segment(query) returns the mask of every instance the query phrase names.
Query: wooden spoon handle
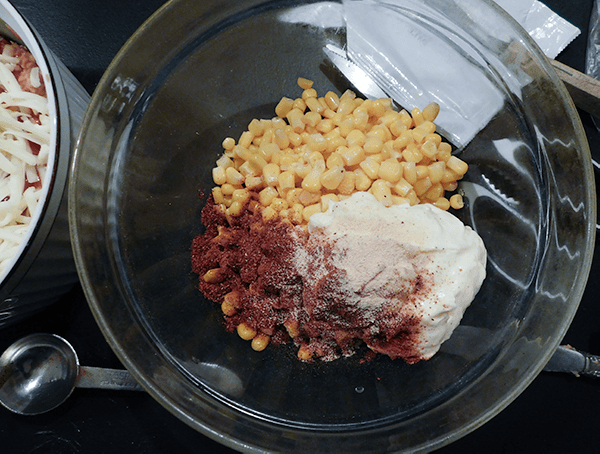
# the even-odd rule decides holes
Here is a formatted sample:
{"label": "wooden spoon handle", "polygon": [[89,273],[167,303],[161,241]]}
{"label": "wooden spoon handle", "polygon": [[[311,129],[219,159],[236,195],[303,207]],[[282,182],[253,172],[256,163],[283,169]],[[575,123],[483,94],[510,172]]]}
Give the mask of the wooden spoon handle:
{"label": "wooden spoon handle", "polygon": [[591,114],[600,118],[600,81],[592,77],[578,71],[566,65],[555,60],[551,60],[551,63],[555,69],[558,75],[564,83],[576,106],[586,111]]}

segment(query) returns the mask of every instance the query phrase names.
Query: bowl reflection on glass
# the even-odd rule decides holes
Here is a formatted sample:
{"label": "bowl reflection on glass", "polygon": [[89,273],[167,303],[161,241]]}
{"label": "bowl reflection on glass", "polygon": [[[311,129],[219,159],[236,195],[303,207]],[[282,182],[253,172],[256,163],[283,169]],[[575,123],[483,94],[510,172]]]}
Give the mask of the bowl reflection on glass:
{"label": "bowl reflection on glass", "polygon": [[[595,192],[588,146],[572,102],[538,49],[520,27],[491,2],[475,0],[435,1],[396,0],[393,7],[379,5],[393,17],[428,30],[429,47],[450,47],[456,51],[455,72],[470,72],[501,101],[458,153],[471,167],[460,187],[468,204],[455,214],[480,234],[489,252],[488,276],[460,326],[433,359],[410,366],[383,356],[363,365],[357,358],[310,364],[299,362],[292,348],[273,347],[254,353],[246,342],[224,330],[219,307],[201,296],[190,263],[191,240],[201,231],[199,191],[208,194],[213,184],[211,172],[225,136],[239,137],[252,118],[270,118],[281,96],[295,96],[299,75],[313,80],[319,93],[363,87],[365,81],[353,79],[353,66],[338,65],[328,49],[348,50],[348,10],[354,2],[268,2],[173,1],[165,5],[129,40],[110,66],[93,97],[77,146],[70,191],[72,240],[82,282],[93,311],[108,342],[139,382],[167,409],[197,430],[237,450],[380,452],[435,449],[477,428],[511,402],[537,375],[562,338],[576,310],[590,269],[595,222]],[[430,80],[448,86],[448,78],[433,65]],[[457,92],[468,90],[460,77],[452,77]]]}

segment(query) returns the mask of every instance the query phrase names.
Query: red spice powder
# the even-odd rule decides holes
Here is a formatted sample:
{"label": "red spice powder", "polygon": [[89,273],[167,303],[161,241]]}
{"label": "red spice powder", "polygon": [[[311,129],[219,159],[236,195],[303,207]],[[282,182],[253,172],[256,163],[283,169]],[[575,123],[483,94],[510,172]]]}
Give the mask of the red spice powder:
{"label": "red spice powder", "polygon": [[[245,209],[240,216],[227,217],[210,196],[202,214],[202,222],[206,228],[205,233],[195,238],[192,245],[192,270],[200,276],[199,289],[209,299],[220,304],[228,293],[235,292],[238,296],[237,313],[224,317],[226,329],[232,332],[240,323],[270,335],[272,344],[279,344],[291,340],[286,326],[292,326],[293,342],[324,361],[354,354],[363,340],[372,351],[385,354],[394,359],[401,357],[411,364],[421,360],[416,347],[420,334],[420,315],[416,305],[410,300],[427,291],[424,277],[420,276],[413,293],[399,308],[397,300],[369,310],[356,304],[350,304],[345,272],[335,267],[330,260],[334,243],[325,241],[309,241],[309,235],[303,228],[277,220],[263,221],[261,214]],[[303,248],[309,258],[305,269],[299,269],[295,259],[298,248]],[[212,269],[219,269],[217,282],[206,282],[202,277]],[[366,360],[372,359],[372,355],[367,355]]]}

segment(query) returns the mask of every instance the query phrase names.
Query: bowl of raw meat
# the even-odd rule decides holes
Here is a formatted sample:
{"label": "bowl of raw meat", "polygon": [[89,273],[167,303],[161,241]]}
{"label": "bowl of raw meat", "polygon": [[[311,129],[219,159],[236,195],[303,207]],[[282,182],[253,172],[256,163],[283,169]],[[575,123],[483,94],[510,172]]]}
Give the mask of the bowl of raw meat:
{"label": "bowl of raw meat", "polygon": [[560,342],[577,309],[591,266],[595,227],[595,189],[588,145],[573,103],[542,52],[516,23],[490,0],[418,1],[263,2],[170,1],[131,37],[103,76],[84,119],[70,182],[72,241],[81,281],[100,328],[123,364],[158,402],[194,429],[232,448],[247,452],[414,452],[434,450],[476,429],[512,402],[540,372]]}
{"label": "bowl of raw meat", "polygon": [[70,245],[67,203],[67,183],[73,144],[90,97],[68,70],[52,53],[16,9],[6,0],[0,4],[0,17],[4,22],[3,32],[6,36],[0,37],[0,107],[1,113],[0,168],[0,327],[15,322],[52,303],[71,289],[78,279]]}

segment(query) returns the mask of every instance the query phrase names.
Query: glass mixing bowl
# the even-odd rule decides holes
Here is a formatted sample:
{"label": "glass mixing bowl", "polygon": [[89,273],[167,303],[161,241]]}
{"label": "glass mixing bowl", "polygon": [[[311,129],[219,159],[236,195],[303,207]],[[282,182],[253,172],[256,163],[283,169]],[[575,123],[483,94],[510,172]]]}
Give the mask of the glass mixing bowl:
{"label": "glass mixing bowl", "polygon": [[410,365],[381,356],[364,364],[355,357],[326,363],[297,361],[294,349],[281,346],[254,353],[246,342],[223,329],[220,309],[197,291],[197,277],[191,273],[190,250],[192,239],[201,232],[199,191],[207,194],[213,186],[211,172],[225,136],[238,137],[252,118],[269,118],[281,96],[296,96],[299,75],[314,80],[319,93],[353,87],[352,75],[334,62],[327,49],[347,49],[347,10],[352,2],[242,1],[209,1],[177,0],[167,3],[128,41],[103,76],[86,115],[72,170],[70,190],[70,220],[75,257],[90,306],[105,337],[125,366],[155,399],[182,420],[204,434],[240,451],[321,452],[386,452],[430,450],[445,445],[483,424],[510,403],[539,373],[562,338],[578,306],[589,272],[595,232],[595,190],[588,146],[574,106],[543,54],[523,30],[492,2],[481,0],[396,0],[388,7],[381,2],[359,2],[389,11],[389,16],[427,31],[430,49],[450,48],[457,53],[451,66],[459,77],[449,77],[432,61],[428,76],[448,93],[472,88],[462,74],[476,74],[501,101],[472,140],[456,152],[471,166],[460,186],[468,205],[454,214],[481,234],[489,253],[488,276],[454,335],[431,360]]}

